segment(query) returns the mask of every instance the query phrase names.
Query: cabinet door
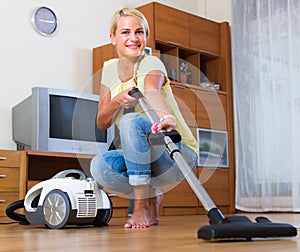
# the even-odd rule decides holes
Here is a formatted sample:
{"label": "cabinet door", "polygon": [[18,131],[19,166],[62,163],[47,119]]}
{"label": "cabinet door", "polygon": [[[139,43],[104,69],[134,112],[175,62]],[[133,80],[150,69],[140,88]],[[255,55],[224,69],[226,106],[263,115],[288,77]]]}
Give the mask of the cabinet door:
{"label": "cabinet door", "polygon": [[217,129],[222,130],[227,130],[226,112],[226,106],[227,102],[226,101],[227,97],[223,94],[219,94],[216,92],[203,91],[197,90],[196,93],[197,94],[196,99],[197,121],[198,127],[207,128]]}
{"label": "cabinet door", "polygon": [[[198,214],[199,212],[199,201],[197,197],[186,180],[183,181],[177,185],[172,185],[175,187],[170,190],[171,191],[164,192],[164,197],[162,203],[160,207],[160,213],[163,215],[177,215]],[[195,169],[195,175],[197,175],[197,169]]]}
{"label": "cabinet door", "polygon": [[178,85],[172,85],[172,90],[177,103],[179,107],[183,117],[188,125],[188,126],[193,127],[197,127],[196,116],[196,96],[192,89],[190,89],[184,86]]}
{"label": "cabinet door", "polygon": [[[200,181],[214,202],[217,206],[229,206],[229,171],[227,168],[217,169],[202,168],[198,168],[198,176],[200,180]],[[201,206],[201,201],[200,204]]]}
{"label": "cabinet door", "polygon": [[166,6],[161,4],[155,3],[155,13],[154,17],[155,21],[155,40],[158,41],[165,42],[182,46],[188,48],[189,46],[189,14],[185,12]]}
{"label": "cabinet door", "polygon": [[190,15],[189,19],[190,39],[190,48],[207,54],[219,55],[220,53],[220,30],[219,23],[196,16]]}

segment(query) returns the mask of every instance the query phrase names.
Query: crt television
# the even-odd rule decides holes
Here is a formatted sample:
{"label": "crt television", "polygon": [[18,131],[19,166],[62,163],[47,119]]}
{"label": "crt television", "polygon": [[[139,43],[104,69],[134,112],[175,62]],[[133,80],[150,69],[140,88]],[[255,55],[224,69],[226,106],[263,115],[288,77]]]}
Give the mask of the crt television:
{"label": "crt television", "polygon": [[30,96],[25,99],[13,107],[12,111],[13,139],[17,145],[17,150],[32,150],[71,153],[96,155],[108,149],[114,138],[114,127],[112,126],[106,130],[100,130],[96,125],[96,117],[99,99],[99,95],[68,90],[42,87],[34,87]]}

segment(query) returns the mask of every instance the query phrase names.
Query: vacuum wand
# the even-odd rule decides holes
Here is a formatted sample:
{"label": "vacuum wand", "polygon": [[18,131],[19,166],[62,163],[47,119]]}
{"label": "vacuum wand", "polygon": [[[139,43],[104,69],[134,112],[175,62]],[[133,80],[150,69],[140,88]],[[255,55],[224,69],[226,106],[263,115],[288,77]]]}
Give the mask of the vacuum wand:
{"label": "vacuum wand", "polygon": [[149,103],[147,101],[144,96],[139,90],[138,88],[134,88],[130,90],[129,95],[137,99],[140,106],[146,115],[148,119],[149,119],[151,123],[155,122],[159,122],[159,119],[157,115],[151,107]]}

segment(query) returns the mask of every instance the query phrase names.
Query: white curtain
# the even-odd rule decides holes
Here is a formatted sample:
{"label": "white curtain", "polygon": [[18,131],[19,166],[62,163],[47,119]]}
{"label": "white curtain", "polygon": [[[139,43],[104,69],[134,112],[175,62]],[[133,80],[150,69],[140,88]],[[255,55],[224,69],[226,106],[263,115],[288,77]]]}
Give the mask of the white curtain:
{"label": "white curtain", "polygon": [[232,35],[234,107],[235,133],[236,179],[236,208],[245,211],[300,211],[300,0],[232,0],[233,16],[231,31]]}

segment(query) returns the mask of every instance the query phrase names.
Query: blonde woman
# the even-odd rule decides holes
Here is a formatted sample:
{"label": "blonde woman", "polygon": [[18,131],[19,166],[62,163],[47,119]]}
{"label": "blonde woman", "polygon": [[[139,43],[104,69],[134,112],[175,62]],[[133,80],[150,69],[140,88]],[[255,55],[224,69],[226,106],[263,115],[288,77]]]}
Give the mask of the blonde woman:
{"label": "blonde woman", "polygon": [[[119,130],[122,149],[111,150],[96,156],[91,162],[91,172],[95,180],[104,187],[127,197],[134,199],[134,206],[132,215],[125,223],[124,228],[143,228],[159,224],[159,205],[162,199],[162,194],[159,188],[164,185],[180,183],[184,178],[176,164],[171,158],[166,150],[165,146],[150,146],[147,140],[148,134],[160,130],[169,131],[175,129],[181,134],[183,140],[178,145],[183,156],[193,170],[197,162],[197,150],[196,141],[181,114],[176,103],[171,90],[165,67],[158,57],[145,55],[144,51],[149,33],[149,29],[147,21],[143,14],[135,9],[125,8],[116,12],[112,19],[110,34],[111,43],[116,49],[118,57],[104,63],[100,88],[100,98],[97,119],[97,124],[100,129],[106,129],[114,123],[118,126]],[[148,118],[143,115],[143,111],[138,111],[137,100],[128,94],[133,87],[137,87],[143,93],[160,120],[159,122],[151,124]],[[135,111],[129,113],[124,113],[130,109]]]}

